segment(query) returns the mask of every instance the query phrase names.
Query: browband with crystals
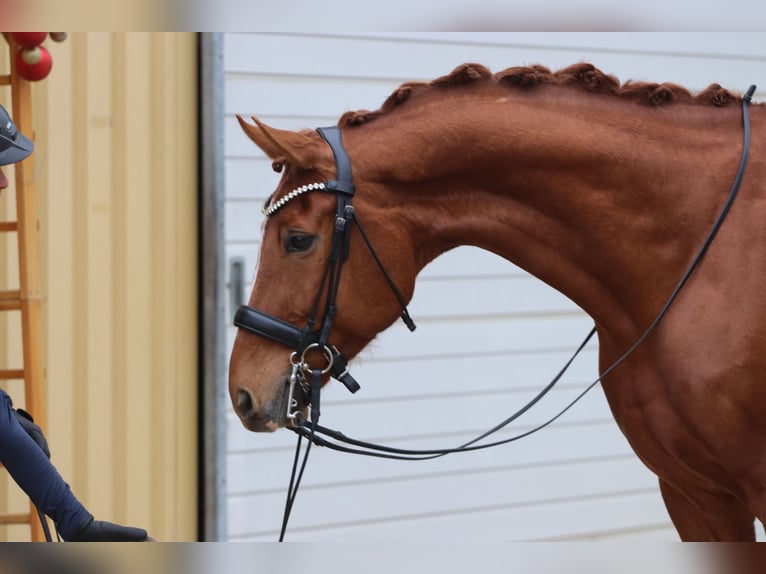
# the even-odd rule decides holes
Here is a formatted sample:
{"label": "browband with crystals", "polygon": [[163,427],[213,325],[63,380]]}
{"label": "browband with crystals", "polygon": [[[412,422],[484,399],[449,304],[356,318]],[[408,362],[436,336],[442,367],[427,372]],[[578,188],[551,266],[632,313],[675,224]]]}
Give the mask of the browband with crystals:
{"label": "browband with crystals", "polygon": [[317,190],[321,191],[326,189],[325,183],[311,183],[297,188],[282,197],[278,200],[263,207],[261,212],[267,217],[272,215],[294,199],[307,192]]}

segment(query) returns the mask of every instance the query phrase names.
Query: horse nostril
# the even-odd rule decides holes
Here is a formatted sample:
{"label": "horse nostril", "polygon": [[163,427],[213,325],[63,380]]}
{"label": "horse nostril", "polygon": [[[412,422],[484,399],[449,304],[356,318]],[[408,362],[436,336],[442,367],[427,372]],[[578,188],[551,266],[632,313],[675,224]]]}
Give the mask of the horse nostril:
{"label": "horse nostril", "polygon": [[247,417],[252,415],[254,411],[254,405],[252,397],[249,392],[243,389],[239,389],[237,395],[237,410],[242,416]]}

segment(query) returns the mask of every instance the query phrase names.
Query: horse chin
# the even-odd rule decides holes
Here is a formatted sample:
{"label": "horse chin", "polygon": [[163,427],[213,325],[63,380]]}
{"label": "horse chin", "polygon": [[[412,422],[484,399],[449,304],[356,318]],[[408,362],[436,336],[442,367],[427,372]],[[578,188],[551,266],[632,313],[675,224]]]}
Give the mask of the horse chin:
{"label": "horse chin", "polygon": [[278,430],[282,425],[277,421],[272,420],[264,421],[262,419],[255,417],[246,417],[244,418],[240,417],[240,419],[247,430],[259,433],[269,433]]}

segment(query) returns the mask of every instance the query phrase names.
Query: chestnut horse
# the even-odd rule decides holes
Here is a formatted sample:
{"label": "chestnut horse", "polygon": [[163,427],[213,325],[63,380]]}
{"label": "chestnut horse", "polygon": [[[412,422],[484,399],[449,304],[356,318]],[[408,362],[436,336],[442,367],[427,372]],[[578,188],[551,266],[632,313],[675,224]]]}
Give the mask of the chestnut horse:
{"label": "chestnut horse", "polygon": [[[337,123],[353,170],[354,209],[391,280],[387,282],[355,227],[350,230],[350,249],[336,297],[337,310],[328,339],[350,359],[399,317],[403,303],[392,294],[397,288],[405,303],[412,297],[417,273],[437,256],[459,245],[479,246],[512,261],[569,297],[594,319],[599,340],[600,370],[608,368],[644,334],[697,254],[728,197],[743,153],[743,98],[715,84],[695,95],[675,84],[623,83],[585,63],[553,73],[541,66],[513,68],[494,74],[481,65],[467,64],[429,83],[405,83],[377,111],[346,112]],[[766,105],[750,106],[752,134],[749,158],[737,199],[706,254],[658,327],[602,384],[615,420],[640,459],[659,477],[661,495],[682,540],[755,540],[755,519],[766,519]],[[318,183],[336,178],[334,151],[316,131],[286,131],[238,119],[249,138],[267,154],[283,177],[270,201],[256,277],[249,305],[302,328],[315,308],[330,256],[337,205],[335,194],[316,192]],[[239,329],[231,356],[229,386],[233,406],[246,428],[267,432],[291,424],[286,409],[291,353],[283,344]]]}

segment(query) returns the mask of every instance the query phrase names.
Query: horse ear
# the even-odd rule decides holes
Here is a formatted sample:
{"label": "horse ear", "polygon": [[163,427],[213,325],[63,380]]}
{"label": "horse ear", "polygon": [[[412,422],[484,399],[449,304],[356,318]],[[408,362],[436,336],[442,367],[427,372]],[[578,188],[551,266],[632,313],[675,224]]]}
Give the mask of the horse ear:
{"label": "horse ear", "polygon": [[284,158],[290,163],[298,167],[307,168],[314,167],[318,157],[316,141],[307,135],[297,132],[276,129],[265,124],[253,116],[254,125],[249,123],[237,114],[237,119],[241,127],[248,137],[271,159]]}

